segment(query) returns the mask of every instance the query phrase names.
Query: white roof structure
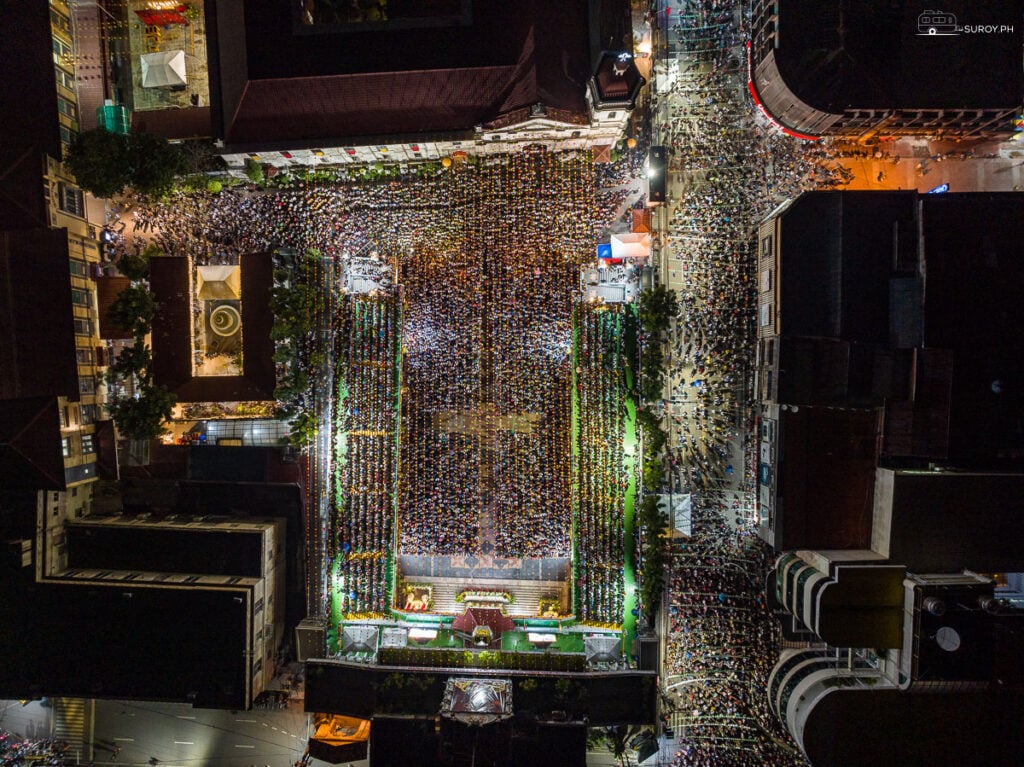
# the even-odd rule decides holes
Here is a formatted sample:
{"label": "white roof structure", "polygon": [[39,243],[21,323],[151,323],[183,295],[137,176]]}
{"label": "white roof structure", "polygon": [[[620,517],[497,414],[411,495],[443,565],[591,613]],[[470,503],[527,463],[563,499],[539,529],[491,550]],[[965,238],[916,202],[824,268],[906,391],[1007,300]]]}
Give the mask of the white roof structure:
{"label": "white roof structure", "polygon": [[648,258],[651,250],[651,238],[649,233],[629,233],[612,234],[610,240],[612,251],[612,258],[618,259],[623,258]]}
{"label": "white roof structure", "polygon": [[182,86],[187,84],[185,54],[184,50],[174,50],[150,53],[141,55],[142,87],[148,88]]}

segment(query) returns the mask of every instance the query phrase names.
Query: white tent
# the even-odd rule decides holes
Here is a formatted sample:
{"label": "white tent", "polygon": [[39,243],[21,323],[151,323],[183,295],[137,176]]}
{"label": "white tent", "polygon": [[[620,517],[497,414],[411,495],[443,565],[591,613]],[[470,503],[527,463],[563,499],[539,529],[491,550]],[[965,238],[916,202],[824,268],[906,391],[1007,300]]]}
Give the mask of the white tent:
{"label": "white tent", "polygon": [[618,259],[625,258],[646,258],[650,255],[651,245],[650,233],[622,233],[611,235],[610,242],[612,250],[612,258]]}
{"label": "white tent", "polygon": [[175,50],[150,53],[141,56],[142,86],[146,88],[180,86],[187,84],[185,54],[184,50]]}

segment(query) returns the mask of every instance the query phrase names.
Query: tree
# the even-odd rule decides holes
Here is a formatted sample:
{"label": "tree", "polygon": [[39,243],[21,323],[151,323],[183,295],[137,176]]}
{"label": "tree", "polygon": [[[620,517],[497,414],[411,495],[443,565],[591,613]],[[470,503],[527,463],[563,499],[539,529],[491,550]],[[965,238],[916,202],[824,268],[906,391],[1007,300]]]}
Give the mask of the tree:
{"label": "tree", "polygon": [[639,298],[639,319],[645,331],[654,334],[659,334],[669,328],[671,319],[678,314],[678,302],[674,291],[668,289],[663,285],[658,285],[652,289],[642,291]]}
{"label": "tree", "polygon": [[155,386],[151,384],[144,384],[139,391],[138,397],[115,397],[108,404],[108,409],[122,436],[135,440],[146,440],[155,439],[165,432],[162,424],[171,418],[172,409],[177,398],[163,386]]}
{"label": "tree", "polygon": [[152,295],[146,287],[141,285],[133,285],[120,292],[109,308],[109,316],[118,325],[128,330],[137,337],[143,336],[150,331],[155,311],[155,302]]}
{"label": "tree", "polygon": [[134,375],[141,381],[148,382],[150,377],[150,372],[152,361],[151,349],[143,343],[141,339],[136,339],[134,346],[122,348],[113,364],[109,367],[108,375],[127,378]]}
{"label": "tree", "polygon": [[178,146],[170,144],[166,139],[146,133],[131,134],[128,143],[128,158],[131,170],[130,183],[142,195],[153,197],[161,197],[171,191],[176,176],[182,175],[188,171],[188,163],[184,154]]}
{"label": "tree", "polygon": [[165,255],[159,245],[151,244],[138,253],[124,253],[118,261],[118,270],[126,277],[134,281],[146,279],[149,273],[149,262],[152,257]]}
{"label": "tree", "polygon": [[110,132],[102,128],[80,132],[70,146],[64,161],[65,167],[75,178],[78,185],[98,197],[105,198],[111,197],[121,192],[131,180],[131,166],[129,161],[128,142],[124,136]]}

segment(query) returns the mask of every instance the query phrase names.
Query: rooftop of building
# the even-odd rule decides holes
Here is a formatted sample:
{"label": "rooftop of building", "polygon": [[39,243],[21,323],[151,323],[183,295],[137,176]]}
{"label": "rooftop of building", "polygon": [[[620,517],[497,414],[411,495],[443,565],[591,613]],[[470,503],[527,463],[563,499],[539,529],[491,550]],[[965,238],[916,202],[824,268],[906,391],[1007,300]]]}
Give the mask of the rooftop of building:
{"label": "rooftop of building", "polygon": [[559,3],[557,10],[539,0],[514,3],[496,3],[466,0],[454,22],[425,28],[404,24],[347,24],[303,25],[296,20],[288,4],[270,0],[231,0],[207,6],[214,125],[229,145],[332,140],[344,145],[358,137],[467,131],[502,114],[537,104],[574,113],[585,113],[584,91],[591,69],[588,3],[582,0]]}
{"label": "rooftop of building", "polygon": [[273,317],[269,309],[270,291],[273,279],[272,256],[265,254],[244,254],[241,259],[241,312],[244,365],[242,375],[220,376],[194,376],[193,371],[195,348],[193,341],[193,318],[190,307],[189,293],[192,289],[191,261],[185,257],[160,256],[150,260],[150,284],[157,303],[152,336],[154,381],[169,388],[181,402],[234,402],[272,399],[276,381],[270,333]]}
{"label": "rooftop of building", "polygon": [[1024,20],[1018,0],[995,0],[983,4],[966,0],[952,0],[940,4],[941,10],[928,11],[922,3],[903,0],[829,0],[784,0],[778,3],[774,54],[781,77],[798,99],[820,110],[837,114],[849,109],[942,109],[1011,108],[1021,103],[1024,86],[1022,59]]}

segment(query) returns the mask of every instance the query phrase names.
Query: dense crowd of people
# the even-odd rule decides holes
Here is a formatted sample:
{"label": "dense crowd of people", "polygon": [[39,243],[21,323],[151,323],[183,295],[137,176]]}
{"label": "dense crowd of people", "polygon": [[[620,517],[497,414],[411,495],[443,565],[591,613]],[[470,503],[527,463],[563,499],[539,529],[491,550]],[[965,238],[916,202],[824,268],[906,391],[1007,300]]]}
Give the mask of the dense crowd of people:
{"label": "dense crowd of people", "polygon": [[336,420],[340,436],[336,447],[339,469],[336,475],[335,556],[339,553],[340,597],[343,610],[350,613],[383,612],[387,609],[386,559],[392,540],[397,399],[396,370],[398,320],[394,297],[349,296],[342,305],[336,357],[342,361],[337,381]]}
{"label": "dense crowd of people", "polygon": [[524,154],[470,176],[456,194],[463,227],[446,242],[426,242],[401,263],[403,294],[406,302],[403,425],[403,473],[400,508],[401,550],[406,553],[488,553],[503,557],[567,556],[569,548],[569,487],[567,466],[569,339],[575,285],[573,278],[593,239],[584,213],[593,206],[593,178],[587,159]]}
{"label": "dense crowd of people", "polygon": [[807,190],[841,184],[827,147],[787,137],[765,123],[747,95],[742,71],[745,11],[731,0],[672,0],[657,21],[683,53],[670,91],[659,94],[654,127],[659,143],[667,145],[675,183],[668,203],[669,225],[661,240],[661,253],[677,288],[680,312],[673,326],[666,355],[669,368],[665,424],[675,436],[667,456],[674,489],[692,494],[694,537],[671,556],[667,595],[669,628],[664,674],[672,686],[664,701],[680,731],[674,763],[678,767],[712,767],[716,765],[798,765],[804,762],[768,711],[765,690],[768,675],[778,655],[778,629],[763,602],[763,577],[770,565],[768,552],[736,509],[739,496],[752,485],[752,464],[742,452],[757,447],[751,431],[752,393],[746,382],[754,361],[756,291],[757,223],[782,201]]}
{"label": "dense crowd of people", "polygon": [[663,709],[676,715],[672,718],[680,730],[675,764],[688,766],[741,765],[801,765],[804,761],[794,747],[788,745],[780,723],[769,711],[765,690],[778,650],[778,626],[764,603],[762,574],[771,566],[770,553],[752,533],[739,531],[723,522],[716,498],[703,495],[694,511],[697,531],[679,555],[673,558],[669,576],[668,627],[666,642],[666,678],[669,683]]}
{"label": "dense crowd of people", "polygon": [[602,307],[581,306],[578,315],[578,358],[576,374],[578,428],[579,432],[577,481],[579,504],[577,527],[579,558],[577,578],[581,620],[619,624],[623,610],[623,582],[622,573],[624,549],[622,516],[629,479],[624,456],[627,414],[625,402],[623,313],[618,306]]}
{"label": "dense crowd of people", "polygon": [[76,763],[75,754],[68,754],[68,745],[64,742],[53,738],[37,739],[21,738],[19,735],[0,729],[0,767],[21,767],[29,765],[57,766]]}

